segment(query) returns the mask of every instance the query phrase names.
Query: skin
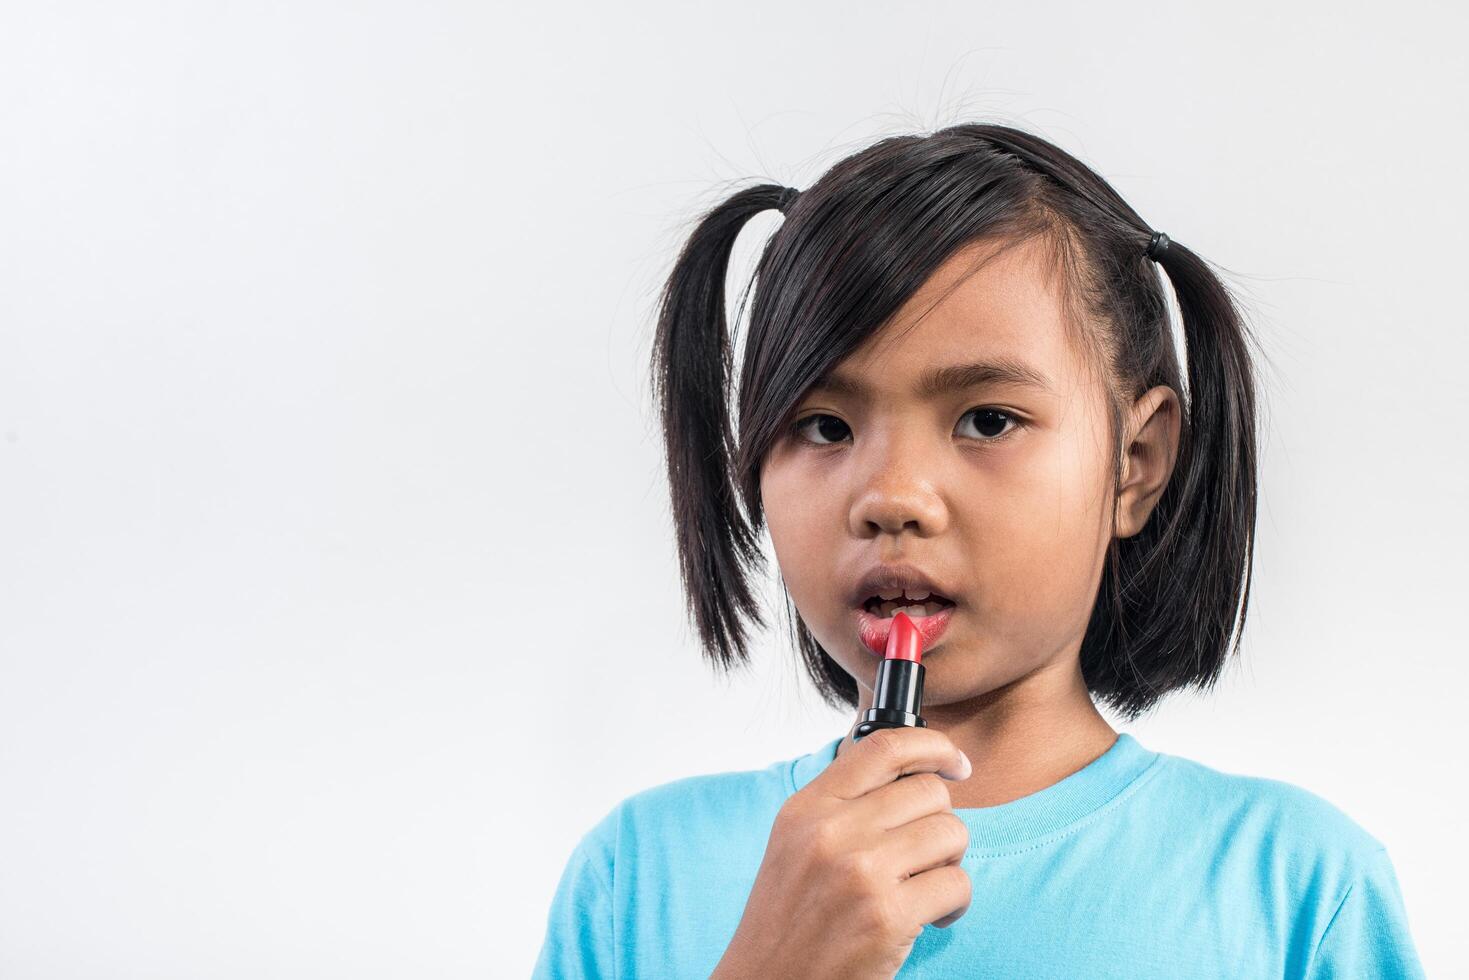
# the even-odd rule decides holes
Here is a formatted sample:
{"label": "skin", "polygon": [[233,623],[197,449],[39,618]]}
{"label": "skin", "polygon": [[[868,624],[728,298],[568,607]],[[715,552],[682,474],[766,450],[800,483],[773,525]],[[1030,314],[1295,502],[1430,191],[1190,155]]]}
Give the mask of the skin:
{"label": "skin", "polygon": [[[1158,386],[1123,404],[1121,492],[1113,493],[1108,381],[1075,331],[1101,329],[1095,324],[1067,327],[1060,274],[1052,272],[1044,242],[1034,240],[1002,250],[991,242],[974,243],[952,256],[882,329],[833,371],[861,385],[861,394],[813,387],[792,417],[804,427],[779,439],[761,466],[763,504],[782,579],[804,623],[823,647],[858,683],[861,700],[852,723],[871,705],[877,657],[861,643],[847,592],[873,562],[911,562],[945,584],[957,606],[947,632],[925,655],[924,718],[972,760],[972,774],[948,785],[953,807],[990,807],[1036,792],[1081,769],[1111,747],[1117,735],[1092,702],[1079,670],[1080,645],[1100,581],[1115,508],[1119,538],[1139,532],[1165,487],[1177,455],[1181,407],[1173,389]],[[1044,378],[1044,388],[997,380],[927,396],[918,393],[919,378],[937,367],[998,359],[1020,362]],[[975,408],[997,410],[1014,420],[972,414]],[[839,759],[856,749],[849,736],[840,744]],[[830,415],[846,425],[814,423],[816,415]]]}

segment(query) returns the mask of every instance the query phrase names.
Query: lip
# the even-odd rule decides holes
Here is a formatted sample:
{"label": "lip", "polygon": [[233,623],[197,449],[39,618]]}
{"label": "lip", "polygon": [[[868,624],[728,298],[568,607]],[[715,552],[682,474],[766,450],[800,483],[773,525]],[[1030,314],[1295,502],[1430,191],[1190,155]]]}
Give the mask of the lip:
{"label": "lip", "polygon": [[[887,642],[893,621],[893,617],[883,618],[874,615],[863,608],[858,608],[854,610],[859,635],[865,646],[879,657],[885,656]],[[933,614],[924,616],[910,616],[922,639],[923,652],[925,656],[948,627],[956,606],[948,606]]]}

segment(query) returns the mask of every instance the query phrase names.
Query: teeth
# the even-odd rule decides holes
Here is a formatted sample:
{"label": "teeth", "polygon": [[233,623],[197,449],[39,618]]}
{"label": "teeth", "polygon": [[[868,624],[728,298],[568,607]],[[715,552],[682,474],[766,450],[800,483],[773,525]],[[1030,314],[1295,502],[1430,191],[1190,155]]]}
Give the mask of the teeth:
{"label": "teeth", "polygon": [[922,602],[928,599],[931,594],[930,590],[919,590],[907,591],[903,589],[895,589],[877,593],[878,598],[884,601],[898,600],[905,598],[914,602]]}
{"label": "teeth", "polygon": [[912,619],[935,614],[945,608],[944,604],[934,601],[918,604],[908,601],[902,605],[895,601],[888,600],[879,603],[873,613],[881,618],[890,618],[900,611],[904,612]]}

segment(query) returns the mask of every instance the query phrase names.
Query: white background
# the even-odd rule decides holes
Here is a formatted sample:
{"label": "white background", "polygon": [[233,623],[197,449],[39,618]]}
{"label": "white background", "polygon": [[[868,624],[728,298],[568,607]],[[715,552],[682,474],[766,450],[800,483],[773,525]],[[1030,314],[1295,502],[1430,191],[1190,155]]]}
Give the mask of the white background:
{"label": "white background", "polygon": [[[1328,798],[1389,846],[1429,975],[1469,972],[1463,913],[1465,490],[1465,16],[1449,5],[848,3],[517,7],[467,3],[14,3],[0,13],[0,930],[0,974],[8,978],[525,976],[536,957],[555,880],[578,837],[625,795],[688,774],[759,767],[812,750],[850,725],[810,692],[780,631],[761,639],[753,672],[725,682],[704,668],[683,615],[646,369],[655,292],[694,216],[725,194],[758,179],[808,186],[830,163],[884,135],[983,119],[1033,128],[1096,166],[1149,222],[1227,269],[1265,342],[1265,431],[1257,575],[1243,657],[1210,698],[1178,697],[1128,729],[1147,745],[1224,769],[1291,780]],[[742,266],[780,219],[773,211],[751,222],[739,247]]]}

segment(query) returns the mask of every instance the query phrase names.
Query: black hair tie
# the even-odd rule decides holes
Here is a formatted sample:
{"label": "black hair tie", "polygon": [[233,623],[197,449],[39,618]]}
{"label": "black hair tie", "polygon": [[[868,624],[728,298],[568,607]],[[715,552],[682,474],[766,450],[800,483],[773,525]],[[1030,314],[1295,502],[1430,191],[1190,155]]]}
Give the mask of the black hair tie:
{"label": "black hair tie", "polygon": [[1167,234],[1160,231],[1154,231],[1145,253],[1147,257],[1156,262],[1161,261],[1169,246],[1170,240]]}
{"label": "black hair tie", "polygon": [[782,213],[786,212],[790,204],[800,195],[801,191],[797,188],[786,186],[781,191],[776,206]]}

